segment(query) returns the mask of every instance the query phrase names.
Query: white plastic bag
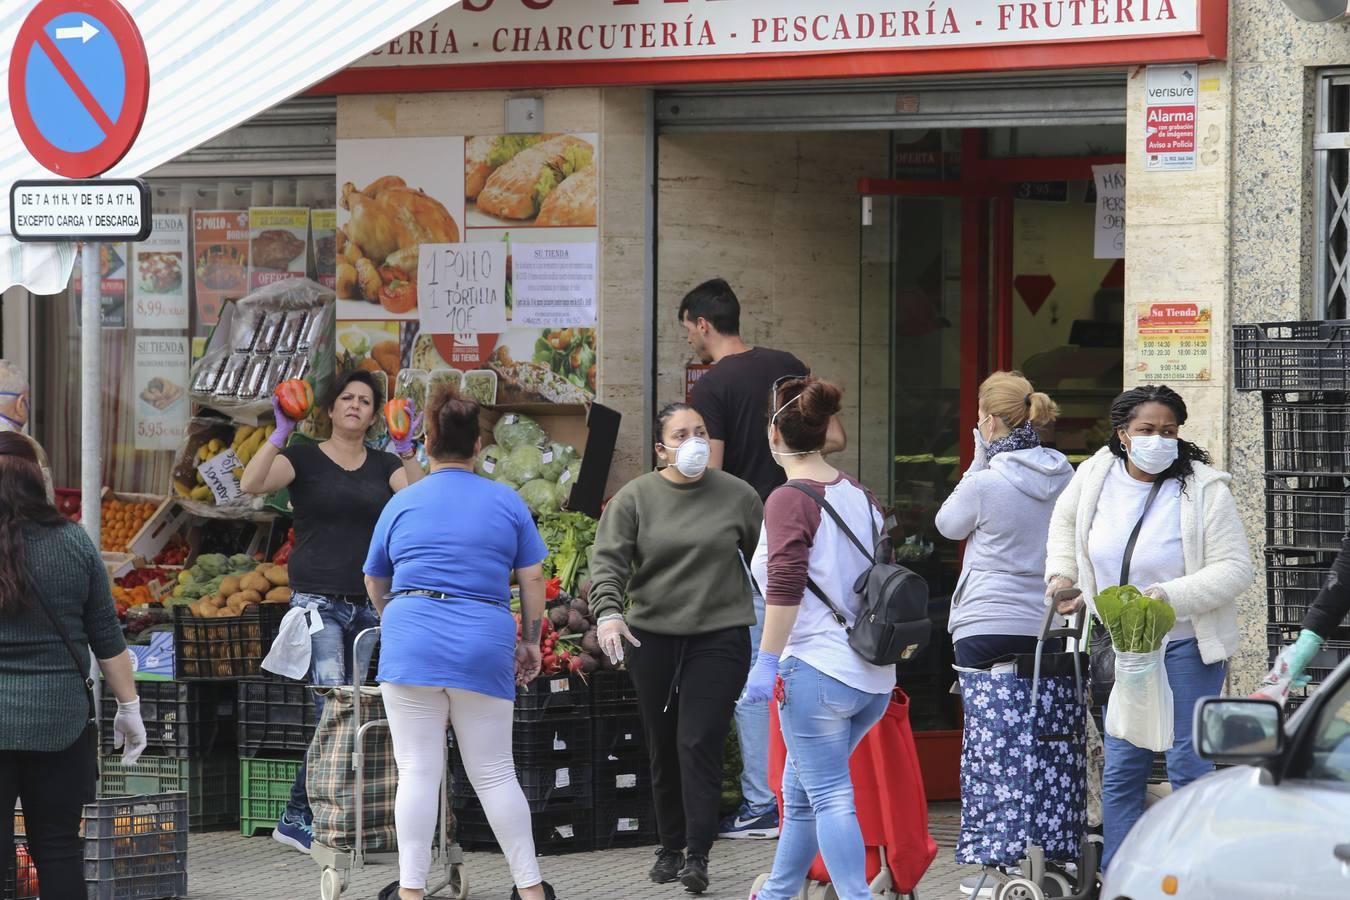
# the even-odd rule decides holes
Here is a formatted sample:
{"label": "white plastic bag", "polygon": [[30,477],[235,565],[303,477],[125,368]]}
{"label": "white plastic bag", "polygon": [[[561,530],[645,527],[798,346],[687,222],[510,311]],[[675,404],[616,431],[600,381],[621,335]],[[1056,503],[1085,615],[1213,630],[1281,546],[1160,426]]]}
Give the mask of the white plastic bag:
{"label": "white plastic bag", "polygon": [[1164,658],[1166,646],[1166,640],[1159,649],[1150,653],[1115,652],[1115,682],[1107,704],[1105,727],[1108,735],[1125,740],[1139,748],[1159,752],[1169,750],[1174,742],[1174,719],[1173,696],[1167,677]]}
{"label": "white plastic bag", "polygon": [[311,627],[308,616],[309,609],[293,608],[283,618],[278,633],[261,666],[264,670],[296,680],[303,680],[309,672],[311,656]]}

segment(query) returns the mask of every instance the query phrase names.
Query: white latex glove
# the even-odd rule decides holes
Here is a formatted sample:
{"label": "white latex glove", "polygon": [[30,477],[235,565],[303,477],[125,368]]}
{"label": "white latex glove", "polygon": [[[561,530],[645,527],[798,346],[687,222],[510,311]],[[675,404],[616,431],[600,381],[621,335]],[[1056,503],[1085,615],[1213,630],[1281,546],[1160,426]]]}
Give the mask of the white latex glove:
{"label": "white latex glove", "polygon": [[987,443],[978,428],[973,429],[974,445],[974,451],[972,461],[970,467],[970,471],[977,471],[987,468],[988,464],[988,460]]}
{"label": "white latex glove", "polygon": [[121,762],[125,766],[133,765],[139,758],[147,745],[147,735],[140,711],[140,698],[127,702],[118,701],[118,709],[113,722],[113,748],[123,750]]}
{"label": "white latex glove", "polygon": [[623,661],[624,655],[623,643],[625,639],[636,648],[641,646],[640,641],[633,636],[622,616],[615,614],[600,621],[597,628],[597,638],[602,650],[614,666]]}

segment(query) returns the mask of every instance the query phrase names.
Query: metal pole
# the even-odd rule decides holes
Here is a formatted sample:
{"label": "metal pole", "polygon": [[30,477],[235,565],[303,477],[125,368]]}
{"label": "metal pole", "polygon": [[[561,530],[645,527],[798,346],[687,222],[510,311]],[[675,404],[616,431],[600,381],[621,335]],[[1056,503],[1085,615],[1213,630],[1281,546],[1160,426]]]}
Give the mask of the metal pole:
{"label": "metal pole", "polygon": [[80,309],[81,384],[81,519],[84,527],[96,547],[100,547],[102,458],[101,451],[101,403],[102,399],[101,344],[101,270],[100,249],[98,243],[86,242],[82,252],[82,285]]}

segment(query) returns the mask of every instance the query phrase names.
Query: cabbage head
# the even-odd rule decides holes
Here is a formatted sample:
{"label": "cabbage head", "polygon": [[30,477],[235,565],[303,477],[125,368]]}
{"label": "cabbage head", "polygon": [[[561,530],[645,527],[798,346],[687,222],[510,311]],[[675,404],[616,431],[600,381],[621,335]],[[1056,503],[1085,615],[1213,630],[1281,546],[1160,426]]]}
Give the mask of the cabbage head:
{"label": "cabbage head", "polygon": [[541,445],[547,441],[547,435],[539,424],[530,417],[509,412],[501,418],[493,429],[493,436],[497,444],[507,451],[513,451],[520,447]]}
{"label": "cabbage head", "polygon": [[498,479],[510,481],[518,486],[539,478],[543,466],[542,452],[538,446],[527,445],[514,449],[504,457],[498,470]]}
{"label": "cabbage head", "polygon": [[559,479],[557,486],[560,507],[565,506],[569,499],[571,491],[578,479],[581,467],[581,461],[574,459],[568,463]]}
{"label": "cabbage head", "polygon": [[565,469],[568,463],[575,459],[576,455],[574,450],[568,446],[555,442],[551,442],[544,454],[548,461],[544,462],[540,477],[548,481],[556,483]]}
{"label": "cabbage head", "polygon": [[507,452],[499,446],[495,444],[484,447],[475,460],[474,469],[477,474],[490,478],[495,478],[500,469],[501,463]]}
{"label": "cabbage head", "polygon": [[517,491],[534,515],[538,516],[559,511],[560,507],[557,487],[552,483],[542,479],[534,479],[526,483]]}

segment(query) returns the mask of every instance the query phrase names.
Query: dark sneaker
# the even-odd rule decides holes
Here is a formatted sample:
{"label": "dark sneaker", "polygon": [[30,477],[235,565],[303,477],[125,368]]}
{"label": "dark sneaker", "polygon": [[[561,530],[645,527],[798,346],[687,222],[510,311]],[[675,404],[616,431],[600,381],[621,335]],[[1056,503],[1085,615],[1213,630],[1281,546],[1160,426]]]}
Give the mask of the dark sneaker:
{"label": "dark sneaker", "polygon": [[761,810],[754,810],[743,804],[736,814],[724,818],[719,825],[719,837],[725,839],[772,839],[779,837],[779,813],[776,805],[771,805]]}
{"label": "dark sneaker", "polygon": [[700,894],[707,890],[710,883],[708,871],[708,860],[707,856],[692,853],[687,856],[684,867],[679,874],[679,879],[689,893]]}
{"label": "dark sneaker", "polygon": [[656,860],[649,874],[650,880],[657,884],[666,884],[676,881],[685,864],[685,859],[683,853],[679,851],[672,851],[661,847],[656,850]]}
{"label": "dark sneaker", "polygon": [[274,829],[272,835],[275,841],[309,855],[313,836],[312,827],[305,822],[292,819],[283,814]]}
{"label": "dark sneaker", "polygon": [[[546,881],[541,883],[545,896],[545,900],[556,900],[556,895],[554,890],[550,884]],[[511,900],[521,900],[518,888],[513,887],[511,896]]]}

